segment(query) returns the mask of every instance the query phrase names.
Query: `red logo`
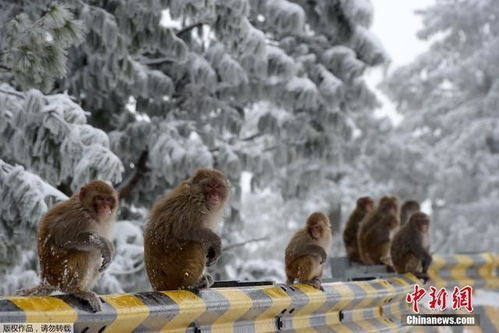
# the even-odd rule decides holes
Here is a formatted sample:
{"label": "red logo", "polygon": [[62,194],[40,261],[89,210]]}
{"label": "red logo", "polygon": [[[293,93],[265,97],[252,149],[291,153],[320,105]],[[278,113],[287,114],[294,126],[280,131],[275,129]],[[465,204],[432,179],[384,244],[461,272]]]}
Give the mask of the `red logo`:
{"label": "red logo", "polygon": [[[472,293],[473,291],[471,286],[467,286],[460,288],[455,286],[452,295],[452,310],[458,310],[464,307],[469,312],[473,312],[472,297]],[[447,301],[448,293],[445,288],[438,289],[434,286],[430,286],[428,308],[432,310],[438,310],[443,311],[447,309]],[[406,295],[406,302],[412,305],[414,313],[419,313],[419,303],[422,298],[426,294],[426,290],[415,283],[414,287],[414,291]]]}
{"label": "red logo", "polygon": [[438,292],[436,288],[432,286],[430,287],[431,291],[429,295],[430,295],[429,308],[433,310],[435,310],[438,306],[442,312],[443,311],[447,308],[447,298],[448,294],[445,288],[441,288]]}
{"label": "red logo", "polygon": [[406,297],[406,302],[410,304],[411,302],[413,305],[413,310],[414,312],[419,313],[419,304],[418,306],[419,300],[427,293],[424,289],[419,287],[419,285],[415,284],[414,287],[414,292],[412,293],[408,293]]}
{"label": "red logo", "polygon": [[452,309],[457,310],[462,308],[462,307],[466,308],[468,312],[472,312],[473,310],[472,299],[472,287],[470,286],[466,286],[460,289],[458,287],[454,287],[454,290],[452,294],[452,300],[453,298],[452,305]]}

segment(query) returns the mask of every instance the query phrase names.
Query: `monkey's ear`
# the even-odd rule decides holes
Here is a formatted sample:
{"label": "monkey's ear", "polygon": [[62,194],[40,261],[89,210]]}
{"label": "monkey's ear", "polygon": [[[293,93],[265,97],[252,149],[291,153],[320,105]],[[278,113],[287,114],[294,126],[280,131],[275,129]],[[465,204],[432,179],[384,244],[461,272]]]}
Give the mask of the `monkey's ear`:
{"label": "monkey's ear", "polygon": [[79,197],[80,201],[83,201],[87,193],[87,189],[84,187],[82,187],[79,192]]}
{"label": "monkey's ear", "polygon": [[199,183],[199,181],[203,178],[202,173],[202,171],[201,173],[199,168],[194,174],[189,182],[194,184]]}

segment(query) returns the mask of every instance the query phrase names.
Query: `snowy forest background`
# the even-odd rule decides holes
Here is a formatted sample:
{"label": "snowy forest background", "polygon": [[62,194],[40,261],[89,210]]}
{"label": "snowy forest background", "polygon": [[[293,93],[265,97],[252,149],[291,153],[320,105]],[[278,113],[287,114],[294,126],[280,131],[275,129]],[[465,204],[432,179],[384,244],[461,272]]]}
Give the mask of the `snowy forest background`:
{"label": "snowy forest background", "polygon": [[[283,281],[283,252],[288,239],[314,209],[330,214],[335,236],[332,256],[344,255],[341,232],[357,196],[393,193],[402,200],[418,199],[432,218],[432,253],[498,251],[499,180],[499,7],[495,0],[440,0],[418,12],[424,24],[418,36],[429,44],[427,51],[400,68],[390,68],[390,55],[370,29],[375,12],[370,0],[72,0],[63,2],[0,0],[0,295],[8,295],[20,287],[32,286],[37,282],[36,227],[41,215],[56,202],[64,199],[93,177],[110,181],[119,189],[122,197],[119,218],[115,228],[116,258],[105,274],[98,291],[108,293],[149,289],[143,266],[143,227],[152,203],[199,167],[214,167],[224,171],[235,187],[221,232],[226,251],[215,268],[218,279],[268,279]],[[379,88],[388,96],[402,116],[400,123],[376,115],[380,93],[365,82],[368,74],[376,68],[387,73]]]}

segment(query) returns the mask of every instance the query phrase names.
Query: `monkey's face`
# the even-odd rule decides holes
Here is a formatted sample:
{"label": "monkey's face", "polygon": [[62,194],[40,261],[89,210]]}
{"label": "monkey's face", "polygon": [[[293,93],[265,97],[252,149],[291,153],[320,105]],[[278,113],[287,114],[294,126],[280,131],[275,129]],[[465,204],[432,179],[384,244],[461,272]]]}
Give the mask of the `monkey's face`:
{"label": "monkey's face", "polygon": [[362,197],[357,199],[357,208],[361,210],[366,213],[367,213],[373,210],[374,208],[374,201],[369,197]]}
{"label": "monkey's face", "polygon": [[429,217],[425,214],[421,212],[416,212],[418,213],[413,214],[410,219],[410,222],[414,223],[419,231],[423,233],[427,233],[429,230],[430,222]]}
{"label": "monkey's face", "polygon": [[220,172],[216,170],[206,169],[202,169],[197,172],[192,181],[192,182],[195,187],[201,194],[208,207],[213,208],[217,208],[222,206],[229,197],[229,190],[230,184],[227,178]]}
{"label": "monkey's face", "polygon": [[312,238],[316,239],[320,239],[322,236],[323,232],[323,228],[319,221],[315,223],[312,223],[309,227],[309,232]]}
{"label": "monkey's face", "polygon": [[228,194],[228,190],[225,184],[216,180],[212,179],[212,180],[203,185],[203,191],[205,195],[205,199],[210,206],[217,207],[221,205],[225,201]]}
{"label": "monkey's face", "polygon": [[364,212],[371,212],[374,208],[374,202],[371,200],[366,200],[363,204],[363,205],[362,209],[363,207]]}
{"label": "monkey's face", "polygon": [[114,210],[116,205],[114,197],[110,195],[100,194],[96,194],[93,198],[93,206],[94,210],[99,217],[103,217],[110,216]]}
{"label": "monkey's face", "polygon": [[427,233],[429,229],[429,221],[427,220],[422,220],[418,221],[418,229],[423,233]]}
{"label": "monkey's face", "polygon": [[116,211],[118,199],[116,191],[109,185],[101,181],[92,181],[80,189],[79,194],[79,198],[82,205],[97,216],[99,219],[109,217]]}
{"label": "monkey's face", "polygon": [[322,213],[316,212],[311,215],[307,221],[308,231],[311,237],[317,240],[322,238],[325,232],[330,232],[330,223],[328,218],[324,215]]}
{"label": "monkey's face", "polygon": [[396,199],[394,198],[389,198],[391,199],[386,199],[381,201],[380,205],[380,209],[384,214],[391,215],[397,215],[398,213],[398,204]]}

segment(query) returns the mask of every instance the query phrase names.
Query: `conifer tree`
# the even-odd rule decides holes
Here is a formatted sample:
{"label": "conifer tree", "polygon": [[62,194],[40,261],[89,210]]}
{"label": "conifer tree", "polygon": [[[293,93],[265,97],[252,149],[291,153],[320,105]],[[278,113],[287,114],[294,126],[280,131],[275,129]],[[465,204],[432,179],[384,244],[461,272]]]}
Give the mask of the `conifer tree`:
{"label": "conifer tree", "polygon": [[[228,245],[246,240],[240,213],[241,197],[240,178],[243,171],[251,172],[253,189],[275,188],[287,199],[305,196],[325,179],[340,180],[352,158],[348,153],[357,121],[370,112],[378,102],[363,80],[365,70],[383,63],[387,58],[382,47],[369,30],[373,13],[369,0],[327,0],[305,1],[271,0],[145,0],[70,0],[63,5],[45,0],[33,2],[16,2],[0,1],[0,22],[10,22],[0,27],[2,61],[0,105],[10,105],[0,110],[0,158],[11,168],[21,167],[68,196],[89,178],[99,177],[113,182],[120,189],[122,215],[129,233],[137,232],[136,238],[122,235],[115,241],[135,250],[121,253],[110,268],[105,292],[140,286],[140,280],[131,285],[133,274],[113,274],[129,272],[143,273],[136,247],[141,241],[140,229],[153,202],[200,166],[223,169],[235,187],[222,235]],[[229,256],[219,263],[219,274],[223,277],[234,263]],[[29,219],[31,240],[25,245],[34,248],[34,231],[37,215]],[[10,198],[2,207],[9,207],[17,202]]]}

